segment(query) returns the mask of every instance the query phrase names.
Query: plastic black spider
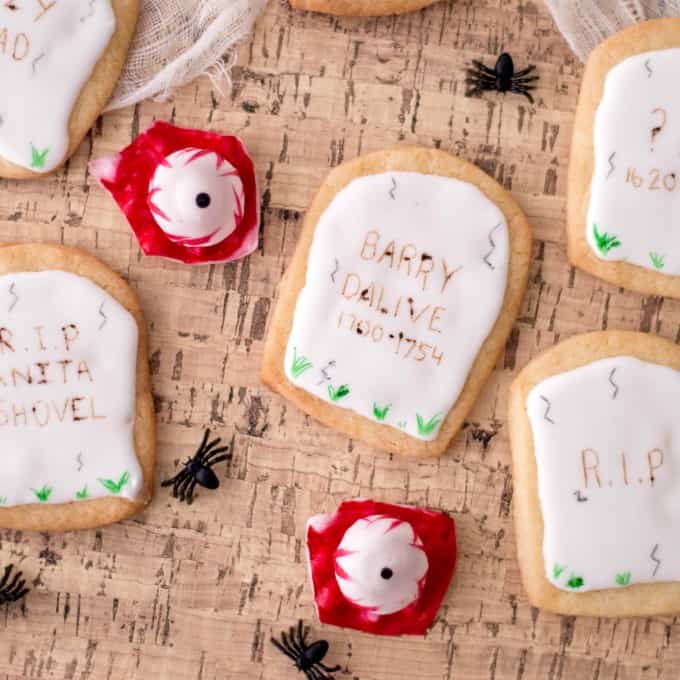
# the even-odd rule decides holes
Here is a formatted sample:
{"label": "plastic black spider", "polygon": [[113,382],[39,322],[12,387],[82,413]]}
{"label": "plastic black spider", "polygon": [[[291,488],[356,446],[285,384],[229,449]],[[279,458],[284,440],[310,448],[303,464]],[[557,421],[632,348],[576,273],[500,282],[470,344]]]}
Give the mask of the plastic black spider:
{"label": "plastic black spider", "polygon": [[182,470],[175,477],[161,482],[163,487],[173,485],[172,497],[179,498],[180,502],[192,503],[195,486],[199,484],[205,488],[213,490],[219,488],[220,481],[211,468],[218,463],[231,458],[230,454],[223,453],[229,450],[229,446],[218,447],[222,439],[218,438],[208,443],[211,430],[207,429],[205,433],[202,443],[193,457],[187,459]]}
{"label": "plastic black spider", "polygon": [[15,602],[25,596],[31,590],[26,587],[26,583],[22,576],[22,571],[15,572],[12,579],[11,574],[13,568],[13,564],[9,564],[5,569],[4,574],[0,580],[0,605]]}
{"label": "plastic black spider", "polygon": [[304,627],[301,619],[296,627],[291,626],[287,636],[285,632],[281,632],[281,642],[272,637],[271,642],[284,654],[293,660],[298,671],[303,672],[308,680],[335,680],[331,674],[340,670],[342,666],[327,667],[322,662],[329,649],[329,643],[325,640],[319,640],[307,645],[307,639],[309,632],[309,627]]}
{"label": "plastic black spider", "polygon": [[467,77],[465,82],[469,86],[465,96],[471,96],[479,94],[484,91],[514,92],[524,95],[532,104],[534,100],[530,92],[535,88],[534,82],[539,79],[538,75],[531,75],[536,69],[535,65],[531,65],[515,73],[513,58],[507,53],[502,53],[497,60],[493,70],[477,60],[472,60],[472,68],[467,69]]}

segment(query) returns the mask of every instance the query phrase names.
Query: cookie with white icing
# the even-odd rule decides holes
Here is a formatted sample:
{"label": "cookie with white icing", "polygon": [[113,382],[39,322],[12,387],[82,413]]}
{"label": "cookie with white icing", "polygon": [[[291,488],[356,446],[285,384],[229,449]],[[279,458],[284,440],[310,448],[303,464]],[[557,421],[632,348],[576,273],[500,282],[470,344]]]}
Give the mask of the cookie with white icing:
{"label": "cookie with white icing", "polygon": [[415,456],[441,456],[470,411],[503,348],[517,314],[526,283],[531,249],[531,231],[518,205],[495,181],[471,164],[440,151],[418,148],[402,148],[363,156],[332,170],[310,207],[294,258],[283,282],[266,343],[262,375],[264,382],[325,424],[383,450]]}
{"label": "cookie with white icing", "polygon": [[124,519],[142,510],[152,497],[155,443],[155,421],[148,368],[147,334],[138,300],[128,285],[102,262],[74,248],[39,244],[0,247],[0,470],[0,528],[58,531],[92,527]]}
{"label": "cookie with white icing", "polygon": [[680,297],[680,232],[677,228],[677,216],[680,209],[680,158],[677,150],[680,143],[680,95],[677,88],[669,86],[680,71],[680,19],[664,19],[639,23],[612,37],[593,51],[586,67],[576,116],[569,172],[568,211],[568,254],[572,264],[610,282],[647,294]]}
{"label": "cookie with white icing", "polygon": [[378,16],[399,14],[419,10],[432,4],[438,0],[291,0],[291,5],[296,9],[332,14],[340,16]]}
{"label": "cookie with white icing", "polygon": [[519,562],[529,599],[534,606],[569,615],[618,616],[670,614],[680,612],[680,554],[676,549],[680,506],[680,424],[676,413],[680,397],[680,346],[649,334],[620,331],[607,331],[581,335],[558,344],[528,364],[512,384],[509,415],[514,469],[514,508]]}
{"label": "cookie with white icing", "polygon": [[92,0],[88,2],[75,2],[71,0],[20,0],[0,3],[0,78],[5,94],[0,107],[0,177],[21,178],[40,176],[58,169],[73,153],[104,108],[112,93],[126,58],[137,20],[139,0]]}

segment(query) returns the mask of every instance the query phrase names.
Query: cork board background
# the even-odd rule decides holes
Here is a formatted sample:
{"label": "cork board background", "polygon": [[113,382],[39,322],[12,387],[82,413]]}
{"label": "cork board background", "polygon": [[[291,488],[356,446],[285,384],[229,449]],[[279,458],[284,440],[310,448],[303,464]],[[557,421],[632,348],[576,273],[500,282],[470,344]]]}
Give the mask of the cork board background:
{"label": "cork board background", "polygon": [[[446,0],[413,15],[375,20],[338,19],[294,13],[280,0],[271,0],[253,35],[239,50],[232,91],[221,101],[206,78],[182,89],[170,103],[150,102],[102,117],[63,172],[43,182],[0,182],[0,241],[44,240],[80,246],[106,261],[138,291],[151,329],[151,364],[159,431],[157,487],[198,444],[206,425],[233,444],[233,459],[219,469],[222,484],[216,492],[201,492],[193,506],[180,505],[161,489],[147,512],[133,520],[99,530],[57,535],[0,531],[0,559],[21,567],[34,588],[23,604],[0,609],[0,678],[267,680],[297,677],[289,662],[270,645],[267,638],[300,618],[315,621],[304,556],[304,525],[310,514],[332,510],[343,498],[359,496],[427,506],[451,512],[459,528],[459,562],[453,584],[432,630],[425,639],[383,639],[313,624],[313,632],[331,640],[328,662],[343,664],[340,680],[653,680],[677,678],[680,665],[680,624],[673,618],[606,620],[560,617],[530,609],[523,593],[515,554],[506,400],[511,377],[538,351],[580,331],[611,328],[651,331],[675,340],[680,336],[680,302],[639,296],[600,282],[567,266],[564,239],[566,172],[573,117],[582,68],[556,30],[546,9],[537,0]],[[530,217],[536,237],[533,270],[523,309],[504,354],[463,432],[440,461],[409,462],[379,453],[316,424],[257,383],[263,341],[277,285],[293,251],[306,206],[328,168],[347,158],[403,142],[442,147],[479,165],[512,192]],[[248,261],[196,269],[142,256],[114,202],[88,176],[86,161],[124,146],[156,118],[242,136],[256,160],[262,192],[263,226],[260,248]],[[516,96],[464,97],[464,63],[481,56],[490,66],[503,47],[511,49],[519,66],[536,62],[541,76],[535,106]]]}

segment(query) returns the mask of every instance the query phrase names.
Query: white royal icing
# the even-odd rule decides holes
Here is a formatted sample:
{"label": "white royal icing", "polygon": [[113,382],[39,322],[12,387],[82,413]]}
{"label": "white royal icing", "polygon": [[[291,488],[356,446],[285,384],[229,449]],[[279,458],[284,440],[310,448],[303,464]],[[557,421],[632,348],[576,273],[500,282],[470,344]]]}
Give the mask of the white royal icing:
{"label": "white royal icing", "polygon": [[40,502],[57,503],[114,495],[135,499],[142,486],[143,478],[134,447],[135,397],[138,327],[132,315],[110,295],[88,279],[60,271],[5,274],[0,277],[0,471],[0,505],[9,506]]}
{"label": "white royal icing", "polygon": [[63,162],[69,146],[68,121],[77,98],[107,46],[115,30],[115,17],[109,0],[14,0],[0,3],[0,79],[4,95],[0,101],[0,157],[36,172],[48,172]]}
{"label": "white royal icing", "polygon": [[680,371],[625,355],[592,362],[582,367],[546,379],[532,389],[526,402],[532,427],[538,474],[538,489],[544,525],[543,552],[547,578],[559,589],[575,592],[622,587],[640,582],[680,581],[680,552],[676,549],[680,519],[680,422],[677,411],[680,400]]}
{"label": "white royal icing", "polygon": [[284,361],[286,374],[294,384],[329,402],[403,431],[418,439],[434,440],[443,421],[461,393],[471,367],[500,312],[506,289],[509,255],[509,233],[503,214],[475,185],[446,177],[408,172],[390,172],[357,178],[336,195],[318,222],[309,256],[305,286],[299,296]]}
{"label": "white royal icing", "polygon": [[680,231],[677,227],[677,216],[680,210],[680,89],[669,84],[676,82],[680,73],[680,48],[644,53],[627,58],[611,69],[606,78],[603,97],[597,110],[594,126],[594,166],[587,217],[586,238],[596,256],[602,259],[624,261],[665,274],[680,275]]}
{"label": "white royal icing", "polygon": [[195,148],[186,148],[169,155],[156,169],[150,183],[148,203],[155,220],[171,241],[185,246],[206,247],[218,244],[228,237],[238,226],[243,218],[245,199],[242,182],[235,167],[225,159],[214,152]]}
{"label": "white royal icing", "polygon": [[345,533],[335,555],[335,577],[343,596],[355,604],[372,610],[375,615],[388,615],[402,610],[419,598],[423,580],[428,572],[428,559],[420,540],[409,523],[387,516],[375,515],[357,520]]}

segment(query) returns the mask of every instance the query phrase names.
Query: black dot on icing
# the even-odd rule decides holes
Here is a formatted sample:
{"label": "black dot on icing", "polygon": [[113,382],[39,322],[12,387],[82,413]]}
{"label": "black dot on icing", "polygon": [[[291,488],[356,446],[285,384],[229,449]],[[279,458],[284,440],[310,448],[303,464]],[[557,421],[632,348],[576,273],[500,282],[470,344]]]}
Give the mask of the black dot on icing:
{"label": "black dot on icing", "polygon": [[200,192],[202,193],[197,194],[195,201],[196,201],[196,205],[200,208],[206,208],[210,205],[211,201],[210,195],[204,192]]}
{"label": "black dot on icing", "polygon": [[380,576],[385,580],[389,580],[393,577],[393,573],[392,569],[386,567],[381,570]]}

